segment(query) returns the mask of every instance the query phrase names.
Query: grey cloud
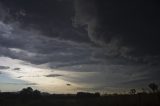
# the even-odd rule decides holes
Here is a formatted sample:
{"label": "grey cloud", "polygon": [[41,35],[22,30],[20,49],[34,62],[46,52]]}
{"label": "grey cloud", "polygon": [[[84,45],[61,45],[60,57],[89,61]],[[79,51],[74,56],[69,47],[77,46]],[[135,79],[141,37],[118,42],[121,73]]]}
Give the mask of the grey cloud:
{"label": "grey cloud", "polygon": [[16,78],[22,78],[24,76],[19,76]]}
{"label": "grey cloud", "polygon": [[[12,58],[14,58],[27,61],[32,63],[35,64],[53,63],[55,63],[49,66],[53,68],[56,67],[60,67],[73,65],[77,64],[94,63],[94,61],[90,60],[91,53],[93,52],[93,47],[89,46],[91,45],[83,44],[77,44],[76,42],[68,41],[64,41],[57,39],[50,38],[38,35],[38,34],[36,31],[32,30],[26,30],[19,28],[20,27],[16,24],[9,25],[4,23],[3,22],[3,26],[6,30],[4,34],[6,36],[2,36],[0,37],[4,40],[0,42],[1,46],[0,47],[1,51],[1,55],[8,56]],[[6,26],[10,26],[12,30],[9,34],[8,27]],[[13,28],[17,27],[16,28],[16,29]],[[81,58],[83,57],[84,59]],[[36,35],[37,33],[37,37]],[[24,38],[25,36],[25,40]]]}
{"label": "grey cloud", "polygon": [[98,15],[95,3],[95,0],[75,0],[75,15],[74,19],[73,24],[75,27],[84,26],[85,29],[88,33],[88,35],[91,40],[92,41],[96,43],[100,44],[103,42],[98,40],[99,39],[98,35],[95,34],[95,31],[99,25],[98,26],[98,21],[97,17],[98,19],[97,15]]}
{"label": "grey cloud", "polygon": [[19,76],[16,78],[28,77],[33,77],[31,78],[36,77],[42,77],[38,75],[36,76]]}
{"label": "grey cloud", "polygon": [[98,11],[96,3],[98,1],[94,0],[75,0],[75,16],[73,25],[78,28],[80,26],[86,26],[86,28],[85,28],[88,33],[88,35],[91,41],[98,45],[99,45],[107,49],[108,51],[107,50],[108,55],[112,55],[116,56],[117,55],[126,57],[127,53],[128,53],[132,50],[126,46],[122,45],[121,42],[121,38],[120,38],[116,35],[117,34],[106,30],[103,31],[102,29],[103,29],[99,21],[100,21],[98,15]]}
{"label": "grey cloud", "polygon": [[[76,77],[72,76],[65,76],[63,79],[73,83],[78,83],[85,84],[89,86],[94,86],[92,85],[99,87],[103,86],[110,87],[131,87],[143,87],[148,85],[149,81],[159,81],[158,74],[159,76],[159,70],[158,72],[159,67],[149,66],[147,67],[144,63],[144,65],[107,65],[98,64],[100,65],[94,64],[91,65],[85,65],[72,67],[68,68],[64,68],[63,70],[79,70],[79,72],[83,72],[87,74],[87,73],[91,72],[90,74],[91,76]],[[94,73],[93,75],[91,74]]]}
{"label": "grey cloud", "polygon": [[[24,20],[22,17],[18,17],[18,21],[26,26],[29,25],[26,23],[31,23],[35,25],[42,26],[42,28],[38,28],[39,30],[49,32],[49,34],[43,33],[42,36],[49,36],[55,38],[74,41],[79,43],[79,41],[91,44],[90,40],[91,41],[103,47],[108,49],[108,53],[112,55],[118,55],[127,58],[135,60],[135,59],[139,59],[140,56],[144,56],[144,54],[147,56],[154,54],[156,55],[159,54],[159,48],[155,45],[159,45],[158,40],[157,27],[156,29],[157,24],[154,23],[153,17],[150,16],[151,12],[148,11],[148,15],[146,12],[149,9],[145,6],[143,7],[147,10],[145,11],[141,5],[144,2],[135,1],[134,3],[128,2],[125,3],[129,5],[125,5],[124,1],[122,1],[121,5],[117,4],[120,2],[116,1],[109,1],[87,0],[74,0],[76,1],[68,0],[62,0],[62,2],[52,1],[38,2],[37,8],[33,6],[34,2],[30,0],[28,2],[32,4],[29,7],[23,3],[18,0],[14,1],[16,2],[11,2],[12,7],[10,11],[14,13],[12,10],[19,11],[20,8],[24,8],[27,13],[29,13],[32,18],[27,16]],[[27,46],[31,46],[30,50],[35,51],[34,48],[41,47],[38,51],[42,52],[47,51],[49,52],[50,49],[56,49],[49,46],[50,44],[48,43],[44,46],[34,44],[34,46],[28,45],[20,45],[24,42],[29,44],[31,42],[25,41],[21,42],[20,43],[21,39],[15,38],[20,42],[12,42],[12,39],[6,39],[2,38],[3,40],[3,45],[8,46],[14,45],[23,48]],[[38,7],[43,3],[48,5],[47,8],[44,5],[44,10],[48,11],[48,8],[54,10],[55,14],[57,9],[58,11],[57,17],[53,14],[39,10]],[[75,15],[73,20],[73,24],[77,27],[75,29],[71,24],[71,18],[73,18],[74,12],[75,7]],[[42,44],[42,42],[37,40],[32,41],[30,36],[30,40],[33,42],[38,42],[38,44]],[[154,9],[152,6],[149,8],[155,15]],[[136,15],[140,17],[134,18],[135,15],[132,9],[136,11]],[[33,35],[38,35],[36,34],[28,33],[24,36]],[[144,19],[152,21],[148,24]],[[3,2],[7,7],[8,1]],[[145,14],[140,15],[143,10]],[[21,35],[24,31],[17,33]],[[132,8],[135,4],[137,8]],[[36,11],[28,11],[31,9]],[[5,42],[9,42],[8,44],[4,44]],[[149,4],[154,5],[154,2]],[[60,9],[61,6],[65,8]],[[149,27],[153,25],[154,28]],[[64,20],[62,17],[65,15]],[[152,35],[152,31],[154,36],[149,36]],[[137,5],[136,2],[140,2]],[[127,20],[126,17],[130,17]],[[145,22],[147,25],[143,25]],[[142,31],[138,30],[142,28]],[[29,32],[33,32],[30,29]],[[74,3],[74,9],[73,6],[73,1]],[[51,6],[51,4],[54,5],[56,6]],[[20,3],[22,5],[17,5]],[[52,17],[51,19],[47,17]],[[160,21],[156,20],[158,24],[158,22]],[[147,49],[148,46],[150,50]],[[43,18],[40,16],[44,16]],[[151,31],[148,30],[151,29]],[[138,19],[138,24],[137,22]],[[25,28],[27,27],[22,27]]]}
{"label": "grey cloud", "polygon": [[[88,35],[92,42],[103,47],[104,48],[108,49],[107,53],[110,55],[123,57],[133,61],[143,62],[148,56],[154,58],[154,56],[158,56],[159,58],[159,46],[159,42],[157,41],[159,33],[157,27],[158,29],[158,26],[159,20],[154,21],[155,18],[153,18],[152,13],[156,15],[156,11],[159,9],[155,3],[155,2],[150,3],[141,1],[130,2],[124,1],[120,2],[115,0],[116,1],[108,1],[88,0],[75,0],[75,14],[73,26],[74,24],[76,28],[81,28],[85,29],[88,33]],[[151,5],[151,7],[147,7],[142,4]],[[143,10],[144,15],[138,15],[142,12]],[[146,11],[150,9],[150,12],[146,12]],[[157,8],[158,9],[152,8],[152,7],[152,6]],[[133,10],[137,12],[135,14]],[[151,26],[155,27],[153,28],[149,27]],[[137,16],[137,18],[134,17]],[[149,63],[149,61],[146,62]],[[138,29],[143,29],[141,30]]]}
{"label": "grey cloud", "polygon": [[[10,17],[14,20],[18,21],[21,23],[21,27],[26,28],[34,27],[36,29],[41,30],[44,36],[54,37],[55,38],[59,38],[63,40],[68,40],[75,41],[80,43],[83,42],[87,43],[90,41],[88,37],[85,33],[84,31],[73,28],[71,19],[72,20],[74,13],[73,5],[73,1],[71,0],[63,0],[60,2],[57,0],[52,1],[46,0],[48,1],[43,1],[35,2],[31,0],[29,0],[22,2],[19,0],[15,0],[14,2],[6,0],[1,2],[9,9],[10,13]],[[25,11],[26,16],[22,15],[23,12],[23,15]],[[43,6],[43,10],[42,8],[41,6]],[[51,9],[52,11],[52,12],[50,11]],[[33,10],[35,11],[30,11]]]}
{"label": "grey cloud", "polygon": [[12,70],[20,70],[22,68],[15,68]]}
{"label": "grey cloud", "polygon": [[9,12],[7,8],[0,2],[0,20],[6,21],[6,20],[9,16]]}
{"label": "grey cloud", "polygon": [[67,86],[71,86],[71,84],[66,84]]}
{"label": "grey cloud", "polygon": [[26,83],[23,85],[39,85],[36,83]]}
{"label": "grey cloud", "polygon": [[[9,34],[7,30],[6,32],[4,37],[2,34],[1,38],[4,39],[0,42],[2,51],[1,54],[4,55],[9,56],[13,58],[18,58],[23,60],[30,61],[33,63],[42,64],[40,63],[45,63],[49,62],[53,60],[53,61],[62,60],[58,58],[60,58],[65,61],[71,58],[72,57],[79,58],[79,56],[77,55],[75,55],[75,53],[86,49],[85,45],[84,44],[85,49],[83,48],[83,44],[80,46],[73,42],[73,43],[69,41],[63,41],[56,39],[52,39],[38,35],[36,37],[35,34],[38,34],[33,31],[31,29],[30,32],[27,32],[27,30],[19,29],[18,27],[17,31],[11,32]],[[3,27],[4,27],[7,29],[7,25],[3,23]],[[14,36],[13,38],[10,36]],[[57,55],[58,56],[60,57],[57,58]],[[24,39],[22,38],[27,37]],[[65,57],[67,58],[62,58]],[[8,36],[10,37],[7,37]],[[55,50],[57,51],[54,51]]]}
{"label": "grey cloud", "polygon": [[48,75],[44,75],[47,77],[59,77],[64,75],[56,74],[50,74]]}
{"label": "grey cloud", "polygon": [[0,69],[9,69],[11,67],[7,66],[0,66]]}
{"label": "grey cloud", "polygon": [[[114,46],[114,45],[115,43],[112,44],[113,41],[114,43],[115,39],[117,43],[118,42],[120,42],[116,40],[118,39],[112,38],[111,40],[110,36],[116,35],[115,34],[115,33],[108,31],[107,32],[107,28],[104,32],[102,29],[103,29],[99,21],[100,21],[98,16],[99,14],[99,12],[97,6],[97,1],[95,0],[75,0],[75,15],[74,19],[73,24],[76,28],[81,28],[81,26],[83,26],[85,30],[86,30],[91,41],[98,45],[103,46],[109,46],[105,48],[107,48],[113,45]],[[111,47],[111,49],[114,48],[112,49],[118,48],[116,47],[120,45],[117,45],[114,47]],[[109,38],[106,39],[103,37],[106,36]]]}
{"label": "grey cloud", "polygon": [[[39,31],[35,29],[32,28],[34,27],[29,28],[25,28],[21,27],[21,22],[17,21],[8,23],[1,21],[0,24],[0,31],[1,35],[0,37],[2,40],[0,41],[0,45],[1,45],[0,49],[2,49],[0,54],[6,56],[23,60],[30,62],[34,64],[55,63],[49,66],[53,67],[51,68],[57,67],[73,65],[80,64],[98,63],[106,63],[109,61],[106,59],[110,58],[109,60],[116,59],[114,58],[119,58],[119,63],[126,60],[135,61],[135,62],[141,60],[139,57],[134,57],[129,53],[134,50],[131,49],[133,48],[129,48],[126,46],[122,46],[121,43],[121,39],[114,37],[106,42],[106,40],[103,36],[104,35],[98,34],[98,38],[95,37],[94,34],[90,34],[90,39],[94,38],[98,42],[103,42],[104,39],[105,40],[105,44],[101,47],[92,45],[89,43],[77,43],[76,41],[66,40],[67,39],[62,40],[60,36],[53,38],[55,37],[49,37],[45,36]],[[86,29],[89,30],[89,26],[94,26],[93,23],[96,26],[101,26],[97,24],[98,19],[97,14],[96,4],[96,0],[92,1],[90,0],[84,1],[86,0],[76,0],[75,3],[76,14],[75,15],[75,24],[80,24],[80,26],[86,24],[87,24],[88,28]],[[19,50],[18,52],[15,50],[10,48],[20,49]],[[117,56],[121,56],[124,58],[128,58],[126,59],[122,59]],[[94,27],[92,31],[97,31],[97,27],[95,30]],[[115,34],[111,33],[115,36],[120,36]],[[100,36],[102,36],[103,40],[102,41]],[[154,59],[150,59],[151,61],[155,60],[155,58]],[[149,59],[145,61],[149,62]],[[99,28],[98,27],[98,31],[99,33]],[[79,40],[79,37],[75,37],[78,38]],[[86,4],[84,5],[81,4]],[[64,34],[65,35],[68,33]],[[106,35],[109,36],[111,35]],[[157,62],[159,61],[158,59]],[[58,63],[63,63],[61,64]],[[154,63],[149,63],[152,64]]]}
{"label": "grey cloud", "polygon": [[[69,67],[85,64],[95,64],[93,63],[102,64],[128,64],[133,62],[130,62],[129,57],[126,58],[128,59],[117,57],[115,56],[120,54],[121,53],[117,52],[117,47],[118,43],[116,41],[112,43],[107,47],[95,47],[91,45],[85,44],[79,44],[75,42],[51,38],[43,36],[41,36],[41,33],[35,30],[33,30],[21,29],[18,24],[7,24],[3,22],[0,22],[3,24],[0,24],[4,30],[2,30],[3,32],[1,36],[0,36],[2,40],[0,42],[1,46],[0,47],[1,51],[0,53],[1,55],[13,58],[27,61],[34,64],[43,64],[48,63],[48,66],[52,68]],[[121,49],[123,54],[127,54],[124,52],[127,52],[127,48],[122,49],[124,50]],[[145,61],[149,61],[152,57],[150,57],[150,58]],[[135,63],[137,62],[135,58]],[[131,61],[133,61],[132,57]],[[152,61],[154,60],[153,58]]]}

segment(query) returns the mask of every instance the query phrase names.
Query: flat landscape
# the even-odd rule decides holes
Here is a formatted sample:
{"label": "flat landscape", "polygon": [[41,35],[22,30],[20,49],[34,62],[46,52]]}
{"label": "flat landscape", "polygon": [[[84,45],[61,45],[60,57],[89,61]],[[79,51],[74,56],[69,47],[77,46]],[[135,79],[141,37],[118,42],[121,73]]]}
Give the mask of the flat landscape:
{"label": "flat landscape", "polygon": [[160,106],[160,94],[159,92],[155,93],[147,93],[129,94],[111,94],[101,95],[98,93],[94,93],[80,92],[76,94],[54,94],[42,93],[37,90],[33,91],[29,91],[27,88],[28,92],[23,90],[19,92],[6,92],[0,93],[0,106]]}

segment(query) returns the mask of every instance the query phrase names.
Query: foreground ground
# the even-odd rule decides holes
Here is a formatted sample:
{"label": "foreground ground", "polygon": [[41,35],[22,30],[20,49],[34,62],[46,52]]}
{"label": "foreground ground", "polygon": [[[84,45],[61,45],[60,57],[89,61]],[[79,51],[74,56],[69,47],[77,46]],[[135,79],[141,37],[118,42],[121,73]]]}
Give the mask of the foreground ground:
{"label": "foreground ground", "polygon": [[89,94],[82,93],[75,95],[59,95],[41,94],[37,92],[38,93],[0,93],[0,106],[160,106],[160,94],[158,93],[146,94],[122,95],[111,95],[101,96],[97,94]]}

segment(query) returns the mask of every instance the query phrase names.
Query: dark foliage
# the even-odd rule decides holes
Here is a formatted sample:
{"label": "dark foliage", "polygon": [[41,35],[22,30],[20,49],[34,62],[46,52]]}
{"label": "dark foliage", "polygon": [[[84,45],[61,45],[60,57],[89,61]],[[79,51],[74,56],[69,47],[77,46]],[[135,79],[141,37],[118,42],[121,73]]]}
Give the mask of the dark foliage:
{"label": "dark foliage", "polygon": [[100,93],[96,92],[98,93],[79,92],[75,95],[76,94],[53,94],[43,93],[37,90],[33,90],[33,89],[29,87],[24,89],[23,89],[19,92],[0,92],[0,106],[42,106],[160,106],[160,94],[159,92],[153,93],[138,93],[133,95],[133,94],[124,94],[118,95],[120,94],[112,95],[100,95]]}
{"label": "dark foliage", "polygon": [[152,88],[153,93],[154,92],[158,91],[158,85],[154,83],[151,83],[148,85],[151,90]]}
{"label": "dark foliage", "polygon": [[136,92],[136,90],[135,89],[131,89],[130,92],[130,94],[135,94]]}

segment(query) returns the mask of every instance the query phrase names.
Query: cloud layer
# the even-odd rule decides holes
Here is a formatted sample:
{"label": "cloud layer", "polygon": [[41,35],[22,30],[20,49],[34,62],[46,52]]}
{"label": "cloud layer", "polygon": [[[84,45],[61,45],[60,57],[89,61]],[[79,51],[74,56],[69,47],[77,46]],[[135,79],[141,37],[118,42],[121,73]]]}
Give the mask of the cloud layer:
{"label": "cloud layer", "polygon": [[[0,57],[6,57],[17,60],[21,60],[23,61],[31,66],[39,66],[42,68],[56,69],[60,72],[65,71],[69,73],[74,73],[73,75],[67,74],[68,75],[50,73],[42,75],[49,79],[57,77],[75,84],[80,84],[85,85],[89,84],[103,88],[110,86],[117,86],[121,87],[127,84],[129,86],[139,86],[145,84],[149,81],[159,81],[160,57],[159,34],[159,16],[157,16],[159,8],[155,2],[145,2],[138,1],[130,2],[121,0],[121,2],[116,0],[112,1],[100,0],[102,1],[94,0],[60,0],[48,1],[50,0],[36,2],[32,0],[28,0],[24,2],[20,0],[11,1],[7,0],[2,0],[0,3]],[[10,69],[10,66],[0,66],[0,71],[3,70]],[[20,68],[14,68],[13,71],[24,71]],[[19,75],[19,79],[23,78]]]}

